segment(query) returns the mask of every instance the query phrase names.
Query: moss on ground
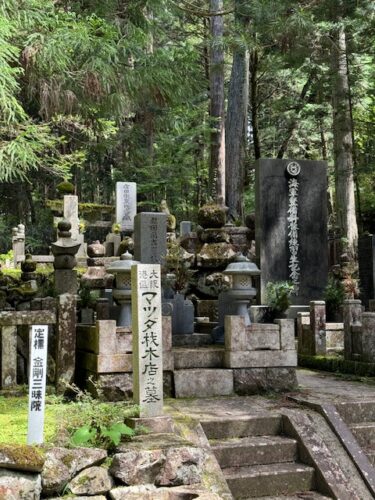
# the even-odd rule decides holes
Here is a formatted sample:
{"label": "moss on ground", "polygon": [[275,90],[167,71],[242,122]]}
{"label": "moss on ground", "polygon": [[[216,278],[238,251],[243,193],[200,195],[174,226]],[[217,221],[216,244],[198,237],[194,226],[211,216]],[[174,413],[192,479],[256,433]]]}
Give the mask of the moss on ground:
{"label": "moss on ground", "polygon": [[[22,444],[26,444],[27,432],[28,402],[28,396],[10,397],[0,396],[0,443]],[[45,442],[51,442],[57,431],[58,427],[58,416],[61,411],[62,404],[50,404],[46,403],[44,434]]]}
{"label": "moss on ground", "polygon": [[342,374],[354,375],[358,377],[375,377],[375,363],[366,363],[358,361],[346,360],[338,356],[320,356],[298,355],[298,366],[325,371]]}

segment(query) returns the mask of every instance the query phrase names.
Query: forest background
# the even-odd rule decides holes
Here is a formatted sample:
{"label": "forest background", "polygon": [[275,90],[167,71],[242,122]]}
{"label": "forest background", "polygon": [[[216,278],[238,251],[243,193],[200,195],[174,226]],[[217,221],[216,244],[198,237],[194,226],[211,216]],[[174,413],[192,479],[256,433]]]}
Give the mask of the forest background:
{"label": "forest background", "polygon": [[156,209],[164,198],[179,220],[194,220],[197,208],[210,199],[227,204],[230,218],[237,223],[254,210],[254,161],[261,157],[327,160],[329,167],[329,225],[346,243],[350,252],[355,253],[358,231],[375,231],[375,65],[375,6],[371,0],[116,0],[96,1],[0,0],[0,250],[4,252],[10,248],[11,228],[21,222],[27,224],[27,246],[33,252],[43,251],[54,238],[51,210],[47,206],[49,200],[57,197],[56,186],[64,180],[71,180],[81,201],[102,204],[112,204],[115,181],[137,181],[140,206],[146,209]]}

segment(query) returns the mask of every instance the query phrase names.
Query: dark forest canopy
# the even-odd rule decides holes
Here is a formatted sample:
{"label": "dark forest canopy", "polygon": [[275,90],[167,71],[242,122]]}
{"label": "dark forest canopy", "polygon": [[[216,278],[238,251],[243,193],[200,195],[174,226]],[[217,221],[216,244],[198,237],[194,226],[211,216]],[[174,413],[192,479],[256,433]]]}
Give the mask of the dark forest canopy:
{"label": "dark forest canopy", "polygon": [[[343,237],[352,238],[345,212],[349,202],[355,204],[359,230],[369,228],[368,222],[375,215],[375,130],[374,4],[370,1],[316,0],[297,1],[281,0],[163,0],[99,1],[1,0],[0,5],[0,194],[1,226],[5,235],[11,226],[21,222],[30,222],[34,236],[42,238],[47,215],[46,200],[56,198],[56,185],[66,178],[73,182],[81,201],[105,204],[113,202],[114,183],[119,180],[137,181],[140,203],[154,210],[165,197],[171,210],[179,219],[194,218],[197,207],[216,194],[213,178],[214,144],[222,148],[220,161],[226,163],[226,177],[237,181],[227,184],[226,202],[235,221],[253,210],[253,172],[255,159],[261,157],[324,159],[329,164],[331,223],[340,225]],[[226,143],[216,134],[220,123],[226,128]],[[214,94],[218,104],[222,98],[225,107],[213,107]],[[216,86],[215,79],[223,77],[223,85]]]}

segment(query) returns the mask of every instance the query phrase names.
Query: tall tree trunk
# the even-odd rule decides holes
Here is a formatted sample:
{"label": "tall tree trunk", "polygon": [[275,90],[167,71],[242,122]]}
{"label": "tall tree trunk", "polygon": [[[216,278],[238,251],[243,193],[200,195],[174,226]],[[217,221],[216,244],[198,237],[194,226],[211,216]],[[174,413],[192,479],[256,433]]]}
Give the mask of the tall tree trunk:
{"label": "tall tree trunk", "polygon": [[287,149],[289,143],[296,129],[299,122],[299,115],[305,105],[307,101],[307,95],[315,79],[316,75],[316,71],[312,70],[309,75],[307,80],[303,87],[298,101],[295,107],[295,116],[288,126],[285,138],[279,149],[277,156],[278,159],[282,159]]}
{"label": "tall tree trunk", "polygon": [[250,73],[250,99],[251,119],[252,131],[254,154],[255,159],[259,159],[261,155],[260,141],[258,113],[259,109],[258,94],[258,76],[259,58],[258,51],[256,48],[251,51],[250,58],[250,63],[249,67]]}
{"label": "tall tree trunk", "polygon": [[333,116],[334,153],[336,201],[336,207],[337,223],[342,235],[347,241],[347,249],[350,257],[356,258],[357,253],[358,233],[356,217],[354,188],[352,123],[350,109],[350,89],[348,76],[346,36],[343,28],[339,27],[333,34],[332,69],[332,94]]}
{"label": "tall tree trunk", "polygon": [[[212,126],[214,130],[211,134],[210,169],[210,185],[211,195],[215,202],[221,204],[225,204],[225,115],[224,92],[224,49],[223,44],[224,22],[222,15],[218,16],[213,15],[211,18],[210,30],[211,38],[210,63],[210,116],[213,122]],[[220,12],[223,10],[223,0],[210,0],[211,13]]]}
{"label": "tall tree trunk", "polygon": [[[228,216],[233,220],[238,219],[242,220],[244,211],[243,202],[243,195],[245,179],[245,160],[247,129],[247,118],[249,79],[249,51],[241,45],[237,45],[234,50],[230,82],[228,96],[227,114],[225,126],[226,132],[226,153],[225,164],[226,186],[226,203],[229,209]],[[240,29],[246,29],[250,22],[249,18],[240,14],[240,8],[244,5],[244,0],[235,0],[235,13],[236,21]]]}

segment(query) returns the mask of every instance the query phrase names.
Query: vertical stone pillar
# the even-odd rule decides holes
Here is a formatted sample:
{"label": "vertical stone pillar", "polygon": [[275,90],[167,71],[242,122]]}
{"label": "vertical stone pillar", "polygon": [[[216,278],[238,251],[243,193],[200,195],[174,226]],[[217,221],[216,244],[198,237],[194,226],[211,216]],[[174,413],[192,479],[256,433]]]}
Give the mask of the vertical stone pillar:
{"label": "vertical stone pillar", "polygon": [[20,257],[24,258],[25,254],[25,226],[22,224],[17,225],[19,226],[13,228],[12,233],[12,245],[14,262],[14,266],[16,267],[20,258]]}
{"label": "vertical stone pillar", "polygon": [[65,392],[66,388],[65,383],[71,384],[74,380],[76,344],[76,299],[75,295],[69,294],[64,294],[59,296],[58,301],[57,319],[56,364],[56,391],[60,393]]}
{"label": "vertical stone pillar", "polygon": [[367,312],[362,314],[362,361],[374,363],[375,361],[375,312]]}
{"label": "vertical stone pillar", "polygon": [[164,213],[143,212],[136,215],[134,219],[134,259],[146,264],[161,264],[163,263],[167,253],[167,215]]}
{"label": "vertical stone pillar", "polygon": [[310,328],[311,328],[314,341],[314,355],[326,355],[326,306],[324,301],[310,301]]}
{"label": "vertical stone pillar", "polygon": [[311,339],[312,335],[310,324],[310,313],[306,312],[298,312],[297,315],[297,327],[298,349],[298,354],[307,355],[313,355],[313,343]]}
{"label": "vertical stone pillar", "polygon": [[0,388],[3,389],[16,385],[17,381],[17,326],[2,326],[0,329],[0,369],[1,367],[0,376]]}
{"label": "vertical stone pillar", "polygon": [[71,236],[73,240],[78,240],[79,236],[79,226],[78,203],[78,196],[74,195],[65,195],[63,203],[64,203],[63,211],[64,213],[64,219],[68,220],[71,224]]}
{"label": "vertical stone pillar", "polygon": [[[134,220],[137,210],[137,186],[135,182],[116,182],[116,223],[121,224],[121,231],[124,231],[128,233],[132,233],[134,229]],[[114,255],[117,255],[116,250]]]}
{"label": "vertical stone pillar", "polygon": [[132,321],[133,343],[133,387],[134,401],[140,406],[140,417],[152,417],[161,416],[163,411],[163,372],[161,298],[160,265],[144,264],[136,264],[131,267],[132,295]]}
{"label": "vertical stone pillar", "polygon": [[349,360],[352,359],[353,350],[352,335],[351,329],[352,325],[360,325],[362,318],[362,305],[360,300],[354,299],[349,299],[344,301],[343,308],[344,335],[344,357]]}
{"label": "vertical stone pillar", "polygon": [[375,312],[375,299],[370,299],[369,302],[369,311],[371,312]]}

